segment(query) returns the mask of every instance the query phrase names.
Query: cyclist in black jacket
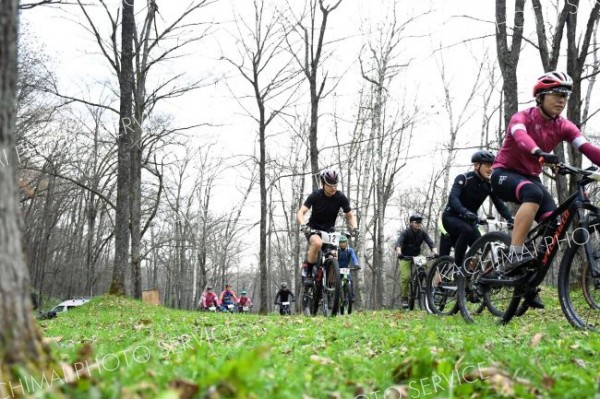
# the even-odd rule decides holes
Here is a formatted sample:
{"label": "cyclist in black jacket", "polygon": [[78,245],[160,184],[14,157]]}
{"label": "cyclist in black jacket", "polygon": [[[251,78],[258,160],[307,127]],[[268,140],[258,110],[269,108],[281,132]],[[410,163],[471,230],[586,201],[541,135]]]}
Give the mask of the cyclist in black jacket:
{"label": "cyclist in black jacket", "polygon": [[[274,304],[276,305],[281,305],[282,302],[294,302],[295,300],[294,295],[288,287],[287,283],[283,282],[280,289],[276,295]],[[280,315],[283,315],[283,307],[279,306],[279,309]]]}
{"label": "cyclist in black jacket", "polygon": [[398,258],[398,266],[400,270],[401,302],[401,306],[404,308],[408,307],[409,282],[410,278],[412,261],[411,259],[404,259],[404,256],[417,256],[421,254],[422,243],[426,243],[434,255],[438,255],[436,249],[432,240],[425,230],[423,230],[422,225],[423,215],[414,212],[409,219],[410,226],[401,232],[395,244],[395,251]]}
{"label": "cyclist in black jacket", "polygon": [[[448,198],[448,203],[442,215],[442,222],[445,229],[451,237],[451,241],[455,242],[455,261],[457,265],[462,265],[467,248],[475,242],[481,235],[478,228],[479,219],[477,213],[479,209],[489,195],[495,207],[503,218],[509,223],[513,224],[513,217],[503,201],[492,191],[490,180],[492,169],[491,167],[495,157],[491,152],[484,150],[475,152],[472,156],[471,161],[474,165],[474,170],[456,177]],[[442,256],[448,253],[441,253]]]}

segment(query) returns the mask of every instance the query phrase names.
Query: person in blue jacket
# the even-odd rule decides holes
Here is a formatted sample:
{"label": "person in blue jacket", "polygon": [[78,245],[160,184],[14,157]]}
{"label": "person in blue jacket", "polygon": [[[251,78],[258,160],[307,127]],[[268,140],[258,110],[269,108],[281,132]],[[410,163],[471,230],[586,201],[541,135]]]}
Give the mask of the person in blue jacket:
{"label": "person in blue jacket", "polygon": [[[360,268],[359,261],[354,249],[348,246],[348,238],[344,235],[342,235],[339,240],[338,263],[340,269],[345,268],[350,268],[350,264],[351,262],[358,271]],[[347,275],[351,297],[353,300],[354,296],[353,289],[352,285],[351,274]]]}

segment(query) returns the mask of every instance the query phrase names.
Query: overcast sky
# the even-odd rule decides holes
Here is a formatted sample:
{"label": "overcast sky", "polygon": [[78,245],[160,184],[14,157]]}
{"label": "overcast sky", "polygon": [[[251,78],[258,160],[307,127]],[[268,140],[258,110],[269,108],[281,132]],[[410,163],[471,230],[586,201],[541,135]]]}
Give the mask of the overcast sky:
{"label": "overcast sky", "polygon": [[[421,16],[405,34],[399,60],[410,63],[390,86],[390,102],[415,102],[427,117],[418,124],[411,149],[412,160],[406,168],[407,184],[424,184],[435,163],[440,159],[438,150],[448,134],[448,118],[444,108],[440,66],[443,59],[456,114],[463,111],[465,98],[473,84],[483,54],[487,51],[491,60],[495,59],[494,2],[466,0],[406,0],[398,2],[398,17],[401,22],[413,16]],[[223,54],[232,57],[236,56],[233,19],[234,13],[243,18],[252,17],[250,0],[219,0],[196,15],[194,20],[209,23],[211,34],[189,50],[187,56],[168,65],[161,73],[185,72],[189,80],[204,78],[208,87],[164,104],[159,111],[170,113],[180,125],[207,123],[215,126],[194,131],[194,138],[200,142],[210,139],[217,142],[221,155],[252,154],[257,138],[255,124],[232,97],[231,88],[240,96],[251,93],[247,85],[228,64],[220,60]],[[338,9],[331,13],[326,39],[335,43],[327,47],[333,53],[324,66],[330,75],[340,80],[334,91],[321,105],[320,144],[326,147],[334,142],[328,131],[333,127],[333,109],[338,113],[340,130],[350,132],[353,127],[359,88],[365,83],[360,74],[358,56],[362,46],[368,40],[367,33],[390,17],[390,0],[343,0]],[[79,23],[86,24],[77,5],[62,8],[40,7],[22,13],[27,33],[35,35],[51,58],[51,67],[57,72],[62,89],[74,95],[101,89],[106,81],[116,82],[108,65],[98,54],[98,48],[93,37]],[[535,79],[543,72],[537,53],[530,45],[526,45],[520,60],[518,73],[521,109],[532,104],[531,88]],[[459,146],[475,146],[479,144],[481,133],[481,100],[466,111],[473,114],[472,120],[460,135]],[[156,0],[159,7],[159,23],[168,23],[188,5],[190,1],[176,0]],[[106,15],[100,7],[90,7],[91,16],[98,25],[108,32]],[[526,36],[536,42],[533,26],[533,14],[528,1],[526,12]],[[288,138],[281,134],[271,142],[272,148],[284,147]],[[600,130],[598,117],[589,123],[588,131],[597,134]],[[458,154],[464,161],[460,167],[466,169],[471,150]],[[114,11],[118,9],[120,1],[108,0],[109,8]],[[392,218],[401,217],[397,212],[390,212]],[[294,4],[303,4],[298,0],[289,0]],[[136,1],[138,7],[146,2]],[[274,1],[281,6],[284,0]],[[274,129],[284,129],[281,124]],[[564,68],[564,59],[559,65]]]}

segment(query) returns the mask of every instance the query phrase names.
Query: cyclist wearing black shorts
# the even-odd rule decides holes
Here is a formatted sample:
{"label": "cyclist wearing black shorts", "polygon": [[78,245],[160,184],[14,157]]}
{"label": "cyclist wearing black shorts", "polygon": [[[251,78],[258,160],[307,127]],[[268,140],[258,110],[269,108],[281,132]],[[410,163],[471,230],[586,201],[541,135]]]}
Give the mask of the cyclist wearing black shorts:
{"label": "cyclist wearing black shorts", "polygon": [[[509,223],[513,223],[512,215],[502,200],[494,193],[489,180],[492,172],[492,164],[496,158],[491,152],[484,150],[475,152],[472,156],[471,161],[474,165],[474,170],[457,176],[450,191],[447,205],[442,215],[443,226],[450,236],[450,240],[454,243],[456,264],[462,266],[467,247],[472,245],[481,235],[478,228],[479,219],[477,214],[478,210],[486,199],[490,197],[495,207],[503,218]],[[448,255],[449,248],[440,249],[441,255]]]}
{"label": "cyclist wearing black shorts", "polygon": [[[507,272],[534,260],[533,254],[523,246],[534,220],[541,221],[551,214],[557,207],[554,200],[539,178],[542,170],[540,159],[549,164],[558,164],[559,158],[550,152],[560,143],[567,141],[596,165],[600,165],[600,147],[588,142],[575,124],[560,115],[566,106],[573,84],[572,79],[567,73],[552,71],[540,76],[533,87],[533,95],[536,100],[536,106],[520,111],[511,117],[503,144],[494,163],[491,181],[494,192],[503,200],[521,204],[516,214],[510,248],[508,256],[510,263],[507,267]],[[543,304],[536,298],[536,290],[526,294],[525,299],[531,307],[543,308]]]}
{"label": "cyclist wearing black shorts", "polygon": [[[339,181],[339,175],[337,171],[333,170],[325,170],[320,175],[322,188],[311,193],[297,213],[297,221],[305,234],[310,245],[305,263],[307,275],[304,282],[307,285],[312,283],[312,273],[313,267],[317,262],[322,243],[320,235],[310,231],[312,230],[333,231],[340,208],[344,212],[346,220],[352,230],[352,234],[357,238],[358,234],[356,218],[352,211],[348,198],[342,192],[337,190],[337,185]],[[307,224],[305,221],[305,215],[311,209],[311,215]]]}

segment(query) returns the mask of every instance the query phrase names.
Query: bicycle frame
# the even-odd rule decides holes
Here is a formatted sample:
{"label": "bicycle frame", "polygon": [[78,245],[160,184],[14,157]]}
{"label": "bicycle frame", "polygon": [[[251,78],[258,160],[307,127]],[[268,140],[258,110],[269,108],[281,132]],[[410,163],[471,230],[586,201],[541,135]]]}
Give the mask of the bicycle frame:
{"label": "bicycle frame", "polygon": [[[314,289],[312,290],[313,300],[311,307],[311,312],[313,315],[317,313],[319,307],[318,303],[323,299],[323,304],[324,314],[330,310],[326,308],[325,303],[332,294],[334,298],[333,302],[339,301],[339,294],[340,286],[338,281],[338,286],[328,287],[328,274],[332,267],[337,264],[337,258],[339,239],[343,233],[337,232],[329,232],[317,230],[313,230],[313,233],[317,233],[322,238],[322,244],[318,259],[318,263],[315,265],[316,269],[312,271],[316,273]],[[338,312],[335,304],[332,311],[334,315]],[[336,271],[337,275],[336,278],[339,278],[339,272]],[[335,270],[338,270],[336,265]]]}
{"label": "bicycle frame", "polygon": [[[548,228],[560,215],[561,220],[549,243],[545,242],[545,251],[536,255],[538,267],[526,283],[535,286],[539,285],[544,279],[551,266],[554,259],[560,248],[560,244],[564,239],[570,227],[578,222],[578,226],[588,232],[590,215],[600,216],[600,209],[591,203],[585,190],[586,185],[595,181],[600,181],[600,174],[590,172],[577,182],[577,190],[542,222],[529,233],[525,245],[534,243],[540,239],[547,241],[548,236],[543,235]],[[591,242],[581,243],[574,240],[575,245],[583,245],[587,260],[591,266],[591,273],[593,278],[600,278],[600,269],[597,261],[592,254]],[[583,174],[581,170],[564,165],[560,165],[562,174]],[[582,219],[583,213],[586,210],[590,212]]]}
{"label": "bicycle frame", "polygon": [[[576,191],[544,220],[528,233],[524,248],[535,248],[543,239],[544,251],[533,254],[535,259],[535,269],[521,274],[517,277],[504,280],[493,280],[489,281],[484,277],[486,283],[502,286],[516,286],[523,285],[538,286],[545,278],[560,247],[560,243],[564,240],[568,230],[576,222],[580,228],[589,231],[589,215],[600,216],[600,209],[591,203],[585,191],[585,185],[595,181],[600,181],[600,173],[582,170],[560,163],[559,168],[561,174],[573,174],[584,175],[578,182]],[[600,278],[600,270],[597,260],[592,256],[591,242],[580,243],[576,241],[576,245],[584,245],[586,256],[591,268],[592,278]],[[503,260],[496,249],[492,248],[492,255],[494,264],[501,264]],[[560,222],[551,237],[546,235],[548,228],[560,218]],[[582,219],[585,210],[590,212]]]}
{"label": "bicycle frame", "polygon": [[[418,299],[420,308],[427,309],[427,300],[425,296],[426,292],[426,286],[424,282],[426,278],[427,270],[426,271],[427,262],[434,259],[434,256],[427,256],[420,255],[416,256],[402,256],[402,259],[411,261],[411,273],[409,279],[409,309],[414,309],[414,301]],[[411,287],[415,287],[414,298],[413,297],[413,291]]]}

